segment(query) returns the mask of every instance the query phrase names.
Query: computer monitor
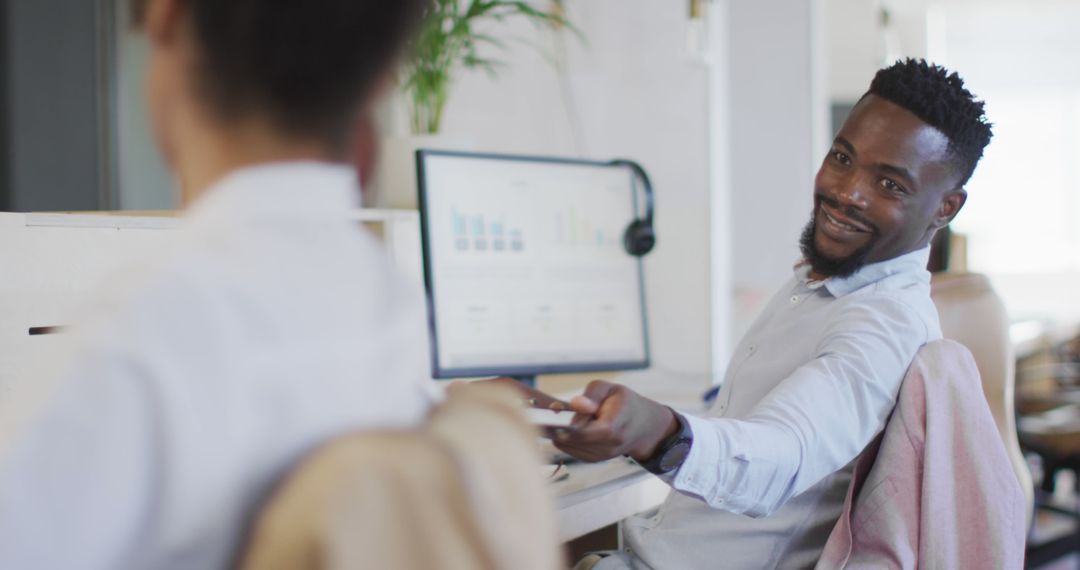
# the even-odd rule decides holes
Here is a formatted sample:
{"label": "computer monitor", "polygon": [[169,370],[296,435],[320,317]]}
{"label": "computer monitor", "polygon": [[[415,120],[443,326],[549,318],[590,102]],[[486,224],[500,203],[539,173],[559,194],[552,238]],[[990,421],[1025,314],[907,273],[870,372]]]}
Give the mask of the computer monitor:
{"label": "computer monitor", "polygon": [[419,197],[425,279],[432,344],[432,369],[434,378],[510,375],[527,381],[538,374],[647,368],[650,360],[641,258],[629,254],[622,243],[625,229],[640,214],[633,170],[629,166],[579,160],[421,150],[417,152]]}

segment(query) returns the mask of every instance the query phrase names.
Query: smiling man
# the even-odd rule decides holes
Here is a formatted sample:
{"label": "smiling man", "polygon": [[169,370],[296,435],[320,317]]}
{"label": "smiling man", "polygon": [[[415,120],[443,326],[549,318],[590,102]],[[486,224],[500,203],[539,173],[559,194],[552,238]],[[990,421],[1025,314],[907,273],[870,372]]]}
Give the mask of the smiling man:
{"label": "smiling man", "polygon": [[927,265],[931,237],[954,218],[967,200],[964,188],[992,135],[982,107],[957,75],[923,61],[907,60],[880,71],[839,132],[816,177],[813,215],[800,240],[804,257],[791,280],[774,297],[737,347],[716,402],[706,417],[685,416],[618,385],[595,381],[573,402],[578,430],[561,434],[556,444],[568,453],[592,461],[626,454],[666,480],[675,490],[655,515],[629,519],[624,525],[625,551],[602,559],[595,568],[800,568],[814,566],[842,507],[853,461],[883,428],[893,407],[904,375],[919,347],[942,336],[931,298]]}
{"label": "smiling man", "polygon": [[[925,222],[950,221],[965,203],[966,195],[962,186],[971,173],[966,164],[958,164],[960,156],[948,161],[950,152],[958,153],[959,149],[950,149],[950,139],[940,130],[931,126],[900,104],[891,101],[889,90],[900,87],[889,84],[890,74],[882,72],[867,95],[852,111],[817,176],[813,219],[802,234],[801,247],[814,279],[849,277],[866,264],[888,260],[926,246],[940,225]],[[979,140],[973,142],[984,145],[989,141],[990,133],[988,126]]]}

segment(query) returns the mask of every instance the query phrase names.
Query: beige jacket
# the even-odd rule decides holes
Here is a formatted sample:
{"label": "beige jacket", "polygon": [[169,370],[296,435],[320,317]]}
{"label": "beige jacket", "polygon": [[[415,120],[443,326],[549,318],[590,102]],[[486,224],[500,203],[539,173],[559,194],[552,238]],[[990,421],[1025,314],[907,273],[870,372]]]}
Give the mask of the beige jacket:
{"label": "beige jacket", "polygon": [[284,484],[258,518],[240,567],[249,570],[344,569],[370,568],[404,570],[505,568],[547,570],[565,567],[559,550],[553,504],[545,487],[534,429],[522,420],[520,398],[506,387],[468,387],[454,391],[446,403],[437,409],[424,431],[353,435],[334,442],[310,456]]}

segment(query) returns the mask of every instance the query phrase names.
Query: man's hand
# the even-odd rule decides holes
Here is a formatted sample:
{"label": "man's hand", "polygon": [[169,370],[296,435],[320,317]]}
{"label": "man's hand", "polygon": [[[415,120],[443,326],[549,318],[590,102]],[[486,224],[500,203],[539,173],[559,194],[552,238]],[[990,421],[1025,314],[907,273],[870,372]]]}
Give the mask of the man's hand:
{"label": "man's hand", "polygon": [[573,398],[570,403],[571,409],[576,412],[571,429],[557,431],[553,443],[561,450],[577,458],[588,461],[601,461],[625,454],[639,461],[644,461],[653,455],[658,445],[678,429],[679,424],[671,409],[620,385],[601,381],[593,381],[587,387],[583,395]]}

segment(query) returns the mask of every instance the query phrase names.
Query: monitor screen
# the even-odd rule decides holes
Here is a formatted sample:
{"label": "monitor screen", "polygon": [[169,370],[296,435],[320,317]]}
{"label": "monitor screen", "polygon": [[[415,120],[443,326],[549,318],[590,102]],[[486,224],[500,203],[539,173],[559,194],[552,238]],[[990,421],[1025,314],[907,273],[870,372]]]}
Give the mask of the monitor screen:
{"label": "monitor screen", "polygon": [[622,234],[637,215],[638,201],[632,169],[600,162],[420,150],[417,155],[425,272],[432,340],[433,375],[437,378],[491,375],[533,375],[542,373],[617,370],[648,367],[649,355],[641,260],[625,251]]}

